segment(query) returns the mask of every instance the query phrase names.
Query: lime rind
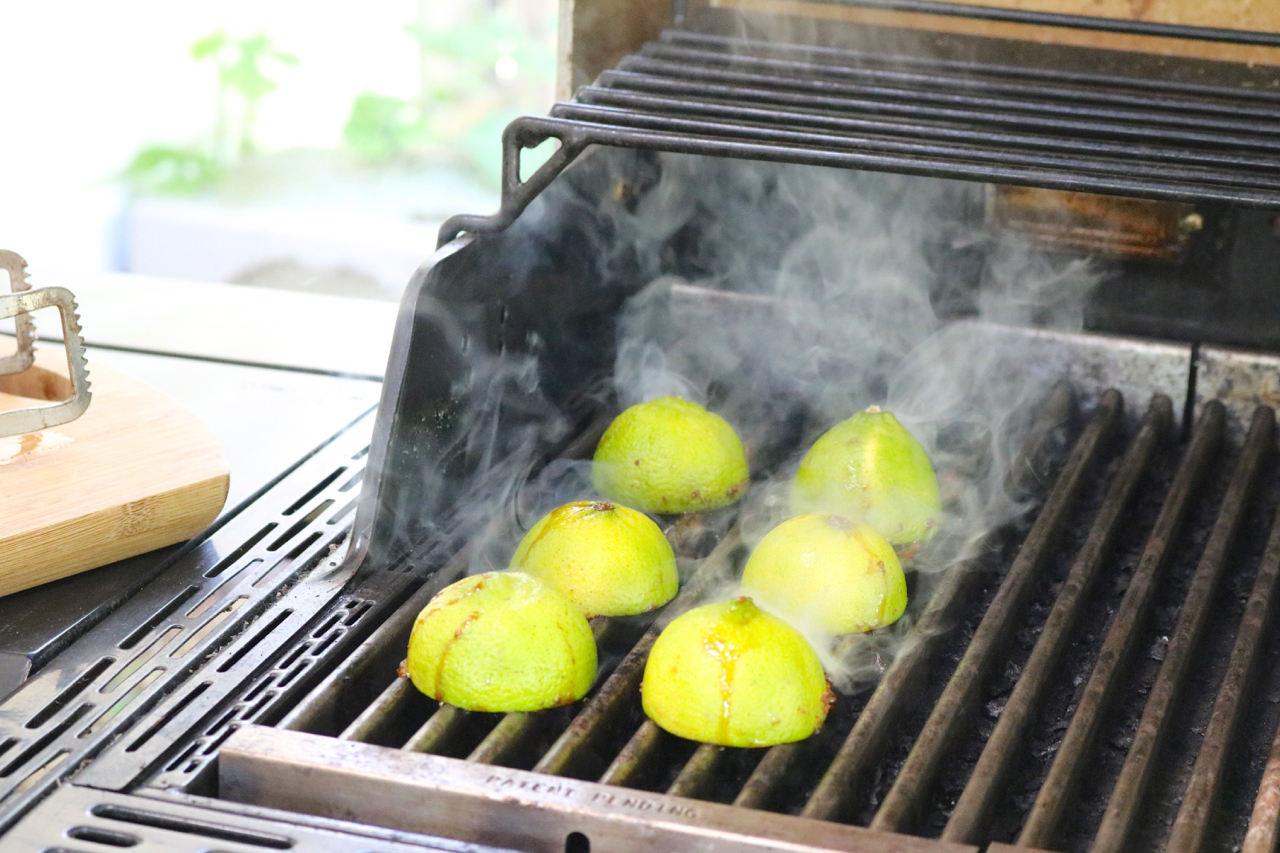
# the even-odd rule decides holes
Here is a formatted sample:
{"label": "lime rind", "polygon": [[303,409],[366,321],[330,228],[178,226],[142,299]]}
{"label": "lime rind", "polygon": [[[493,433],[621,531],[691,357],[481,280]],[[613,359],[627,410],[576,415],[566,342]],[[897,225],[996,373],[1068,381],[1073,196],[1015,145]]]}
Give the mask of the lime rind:
{"label": "lime rind", "polygon": [[819,659],[805,638],[786,622],[759,609],[748,597],[696,607],[671,622],[657,639],[647,661],[642,684],[642,703],[645,713],[660,727],[675,735],[697,741],[735,747],[762,747],[803,740],[822,726],[833,698]]}
{"label": "lime rind", "polygon": [[740,499],[749,485],[749,468],[744,448],[733,428],[723,418],[679,397],[662,397],[628,408],[611,423],[598,444],[592,464],[592,482],[602,495],[643,511],[664,514],[704,511],[726,506]]}
{"label": "lime rind", "polygon": [[571,703],[585,696],[596,676],[597,653],[590,627],[580,608],[558,590],[522,572],[491,572],[462,579],[440,591],[418,615],[411,633],[405,669],[415,687],[434,699],[467,710],[493,712],[532,711]]}
{"label": "lime rind", "polygon": [[930,539],[938,529],[942,513],[937,480],[924,448],[889,412],[874,410],[863,411],[831,428],[816,441],[801,462],[792,485],[791,508],[795,515],[816,511],[837,513],[869,525],[893,545],[905,545]]}
{"label": "lime rind", "polygon": [[657,524],[641,512],[612,502],[580,501],[561,506],[538,521],[524,537],[512,558],[512,567],[525,571],[551,584],[577,603],[588,616],[632,616],[654,609],[673,598],[678,589],[678,570],[673,549]]}

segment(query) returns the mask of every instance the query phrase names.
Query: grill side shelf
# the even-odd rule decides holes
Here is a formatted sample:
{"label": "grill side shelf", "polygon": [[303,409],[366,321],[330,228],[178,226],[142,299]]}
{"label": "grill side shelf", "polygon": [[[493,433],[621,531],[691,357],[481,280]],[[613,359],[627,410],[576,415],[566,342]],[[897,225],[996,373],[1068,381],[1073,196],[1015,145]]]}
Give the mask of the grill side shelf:
{"label": "grill side shelf", "polygon": [[[301,620],[307,607],[313,614],[335,597],[346,577],[332,556],[347,536],[372,420],[370,413],[359,420],[301,464],[62,653],[0,705],[0,830],[89,760],[95,784],[123,789],[154,754],[183,733],[186,715],[241,682],[260,645],[289,630],[288,619]],[[282,610],[276,603],[292,595],[293,608]]]}

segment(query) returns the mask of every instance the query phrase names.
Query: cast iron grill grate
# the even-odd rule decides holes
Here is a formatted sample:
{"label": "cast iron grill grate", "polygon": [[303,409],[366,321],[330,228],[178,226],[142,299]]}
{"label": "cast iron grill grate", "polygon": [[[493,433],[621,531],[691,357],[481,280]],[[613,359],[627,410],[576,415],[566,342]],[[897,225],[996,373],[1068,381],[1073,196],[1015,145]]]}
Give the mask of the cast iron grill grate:
{"label": "cast iron grill grate", "polygon": [[[436,704],[395,674],[414,616],[434,592],[465,569],[465,551],[427,584],[284,718],[279,728],[324,735],[306,747],[323,753],[323,742],[375,745],[402,755],[415,752],[646,792],[692,801],[728,804],[959,842],[1015,841],[1051,850],[1230,849],[1241,842],[1251,817],[1280,696],[1280,659],[1268,620],[1280,558],[1280,540],[1266,542],[1280,495],[1275,476],[1273,412],[1259,407],[1242,442],[1226,437],[1226,412],[1219,403],[1206,404],[1186,445],[1173,444],[1170,400],[1158,396],[1136,426],[1123,425],[1119,394],[1104,394],[1029,530],[993,538],[975,558],[947,575],[915,625],[915,642],[888,667],[875,690],[841,698],[824,731],[807,742],[761,751],[696,745],[662,733],[639,710],[637,683],[655,630],[701,593],[699,587],[739,568],[746,551],[731,528],[702,563],[680,598],[647,625],[644,620],[596,620],[602,651],[602,679],[583,705],[534,714],[476,715]],[[279,789],[290,787],[255,764],[253,770]],[[466,826],[452,825],[448,834],[475,840]],[[245,767],[231,743],[235,774]]]}
{"label": "cast iron grill grate", "polygon": [[[505,229],[567,164],[592,145],[881,171],[1164,200],[1280,208],[1280,105],[1270,89],[1052,69],[775,42],[678,29],[670,30],[553,107],[548,117],[517,118],[504,134],[504,205],[496,216],[454,216],[441,227],[441,245],[462,233]],[[560,141],[559,151],[527,180],[520,177],[520,152],[551,138]]]}

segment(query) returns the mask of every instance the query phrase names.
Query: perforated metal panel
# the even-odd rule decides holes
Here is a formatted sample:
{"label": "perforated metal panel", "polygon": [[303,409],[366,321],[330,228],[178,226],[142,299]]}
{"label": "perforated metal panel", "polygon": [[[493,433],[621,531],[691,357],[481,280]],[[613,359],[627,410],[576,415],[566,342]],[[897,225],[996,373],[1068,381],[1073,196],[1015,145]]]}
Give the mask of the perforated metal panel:
{"label": "perforated metal panel", "polygon": [[[230,691],[246,682],[265,657],[297,636],[314,616],[330,604],[348,578],[337,559],[349,533],[373,420],[368,414],[294,468],[247,507],[172,561],[159,575],[48,664],[0,705],[0,827],[6,826],[89,759],[99,759],[86,772],[94,785],[124,788]],[[325,638],[351,630],[370,610],[368,603],[352,599],[341,602],[342,618],[326,628]]]}
{"label": "perforated metal panel", "polygon": [[52,794],[6,835],[2,845],[7,850],[89,853],[127,849],[141,853],[260,853],[272,850],[291,850],[300,853],[419,853],[423,851],[446,851],[450,853],[500,853],[498,849],[408,833],[396,832],[337,821],[312,819],[249,807],[225,808],[214,802],[190,798],[184,800],[124,795],[67,785]]}

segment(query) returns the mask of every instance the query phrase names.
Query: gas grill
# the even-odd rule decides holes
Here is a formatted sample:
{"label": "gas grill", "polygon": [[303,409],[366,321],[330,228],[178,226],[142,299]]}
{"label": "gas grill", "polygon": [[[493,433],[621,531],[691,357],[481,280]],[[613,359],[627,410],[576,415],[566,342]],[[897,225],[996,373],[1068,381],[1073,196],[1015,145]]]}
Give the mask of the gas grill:
{"label": "gas grill", "polygon": [[[380,409],[331,440],[46,660],[0,708],[0,819],[14,850],[602,850],[1243,850],[1272,851],[1280,812],[1280,639],[1272,612],[1280,563],[1280,498],[1273,405],[1280,397],[1276,214],[1280,207],[1280,76],[1272,68],[826,20],[806,4],[806,17],[680,6],[672,27],[543,117],[518,119],[504,134],[504,195],[497,215],[454,217],[404,297]],[[637,690],[649,646],[674,615],[731,585],[801,450],[831,423],[834,396],[859,404],[898,400],[924,424],[957,519],[917,555],[908,616],[883,636],[841,646],[851,673],[823,730],[805,742],[752,751],[701,745],[670,736],[643,717]],[[426,698],[397,673],[414,617],[437,590],[468,572],[504,566],[515,536],[554,503],[581,496],[584,469],[604,428],[629,398],[678,374],[739,421],[755,481],[743,506],[663,521],[685,577],[677,600],[647,616],[592,620],[602,666],[592,693],[572,707],[505,715],[464,712]],[[1280,47],[1280,37],[910,2],[854,2],[831,7],[929,13],[1174,40]],[[1085,331],[1053,328],[1058,292],[1080,284]],[[939,371],[909,372],[921,310]],[[551,138],[559,147],[528,176],[522,152]],[[802,286],[825,275],[856,285],[852,296]],[[852,253],[828,264],[820,251],[843,240]],[[794,287],[771,290],[785,255]]]}

